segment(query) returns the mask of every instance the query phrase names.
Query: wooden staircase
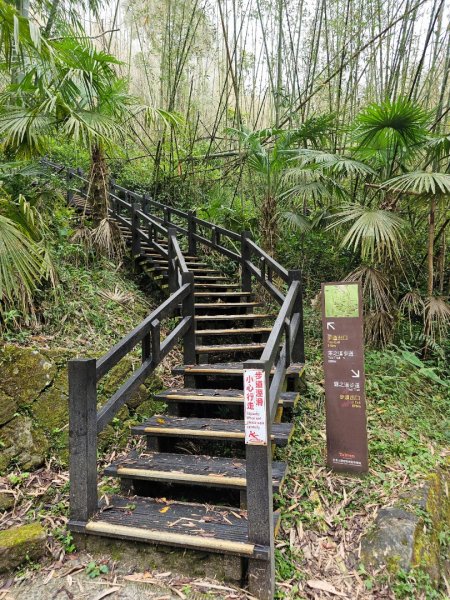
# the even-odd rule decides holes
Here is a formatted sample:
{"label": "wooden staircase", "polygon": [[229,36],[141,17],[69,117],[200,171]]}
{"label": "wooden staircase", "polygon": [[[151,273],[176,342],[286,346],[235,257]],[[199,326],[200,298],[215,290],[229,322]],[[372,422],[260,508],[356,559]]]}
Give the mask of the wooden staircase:
{"label": "wooden staircase", "polygon": [[[112,184],[110,193],[111,215],[119,226],[136,266],[171,295],[149,316],[99,360],[73,360],[69,362],[70,428],[71,530],[78,533],[234,555],[244,558],[250,592],[260,599],[274,598],[274,539],[279,518],[273,506],[273,492],[279,491],[288,472],[286,460],[274,460],[275,447],[286,447],[293,432],[292,416],[299,394],[299,383],[304,365],[301,281],[299,272],[288,272],[260,249],[246,233],[239,235],[197,218],[193,212],[185,213]],[[155,415],[132,429],[131,434],[145,440],[136,450],[106,467],[105,474],[119,479],[122,492],[103,506],[98,504],[97,481],[97,435],[176,344],[183,344],[184,364],[174,367],[173,374],[182,376],[183,385],[157,393],[155,398],[168,404],[167,414]],[[244,394],[243,375],[248,368],[262,370],[265,389],[268,445],[245,444]],[[142,365],[97,413],[97,381],[139,344],[142,349]],[[229,259],[236,265],[231,276],[212,266],[200,249],[206,247]],[[83,196],[83,175],[69,170],[67,176],[71,193]],[[264,287],[280,306],[277,310],[267,308],[260,292]],[[161,323],[169,317],[177,325],[161,340]],[[261,285],[255,291],[254,279]]]}

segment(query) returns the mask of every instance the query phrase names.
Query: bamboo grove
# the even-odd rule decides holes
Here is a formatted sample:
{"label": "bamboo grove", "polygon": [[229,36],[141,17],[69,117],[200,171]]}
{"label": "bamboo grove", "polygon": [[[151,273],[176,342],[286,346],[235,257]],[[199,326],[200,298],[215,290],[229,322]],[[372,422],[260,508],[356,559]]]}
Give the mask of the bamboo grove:
{"label": "bamboo grove", "polygon": [[[105,192],[110,174],[128,186],[158,195],[175,204],[198,212],[236,230],[250,229],[268,252],[303,270],[308,297],[314,298],[322,280],[345,279],[363,281],[368,342],[382,346],[401,339],[426,355],[448,351],[445,338],[450,319],[448,253],[449,194],[450,7],[442,0],[314,0],[204,0],[160,0],[96,2],[23,1],[16,7],[1,1],[2,84],[0,134],[6,161],[52,154],[63,162],[77,160],[90,168],[96,218],[74,234],[111,258],[120,254],[120,239],[108,219]],[[56,280],[43,229],[33,232],[46,210],[5,182],[3,188],[2,224],[7,233],[0,289],[3,308],[19,307],[19,320],[31,309],[35,290]],[[25,269],[11,273],[11,265],[19,260]]]}

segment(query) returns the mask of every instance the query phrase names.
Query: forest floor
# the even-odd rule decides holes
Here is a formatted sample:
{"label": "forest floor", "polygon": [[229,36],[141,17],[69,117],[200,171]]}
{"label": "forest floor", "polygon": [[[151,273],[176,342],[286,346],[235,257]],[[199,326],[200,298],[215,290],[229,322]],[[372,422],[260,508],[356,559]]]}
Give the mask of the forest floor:
{"label": "forest floor", "polygon": [[[289,449],[290,477],[277,501],[282,513],[281,533],[276,542],[277,597],[306,599],[345,598],[350,600],[401,599],[444,599],[450,597],[450,590],[435,591],[428,577],[422,572],[398,573],[395,577],[385,572],[367,573],[360,563],[360,537],[373,521],[380,507],[393,504],[401,493],[422,485],[430,471],[448,461],[448,389],[408,361],[408,355],[399,350],[366,353],[370,471],[366,476],[351,476],[333,473],[326,468],[323,376],[319,345],[310,357],[307,376],[308,387],[296,417],[296,431]],[[46,467],[30,474],[15,472],[5,479],[15,497],[15,508],[0,519],[0,528],[38,519],[48,530],[48,559],[45,565],[27,565],[13,580],[3,581],[0,590],[0,600],[37,600],[67,598],[74,600],[126,599],[130,598],[235,599],[250,598],[247,593],[221,582],[181,576],[166,572],[124,572],[112,560],[93,558],[83,552],[77,553],[66,530],[68,499],[68,473],[50,460]]]}

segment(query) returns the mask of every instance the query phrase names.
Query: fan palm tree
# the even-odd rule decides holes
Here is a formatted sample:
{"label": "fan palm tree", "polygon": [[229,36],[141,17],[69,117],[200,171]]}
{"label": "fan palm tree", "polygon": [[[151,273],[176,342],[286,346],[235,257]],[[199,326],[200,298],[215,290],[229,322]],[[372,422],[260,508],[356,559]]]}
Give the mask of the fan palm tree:
{"label": "fan palm tree", "polygon": [[250,172],[259,176],[263,189],[263,196],[260,208],[261,239],[262,247],[273,256],[278,236],[279,212],[279,202],[285,187],[284,175],[289,166],[293,151],[299,146],[305,147],[309,144],[316,147],[326,139],[333,117],[328,116],[314,117],[303,123],[301,127],[289,130],[271,128],[252,131],[243,126],[239,129],[230,128],[229,131],[237,137],[241,146],[245,151],[245,163]]}
{"label": "fan palm tree", "polygon": [[[375,172],[379,183],[363,182],[355,196],[360,202],[349,206],[345,206],[335,215],[336,219],[329,227],[351,225],[344,234],[342,244],[354,250],[359,247],[364,268],[357,272],[362,274],[365,267],[381,273],[384,284],[390,280],[393,287],[400,271],[404,271],[404,265],[400,266],[401,258],[404,262],[404,248],[401,243],[408,225],[402,214],[412,207],[404,203],[404,198],[414,198],[416,202],[412,209],[417,212],[417,208],[428,202],[428,258],[427,299],[433,298],[433,269],[436,208],[440,201],[442,208],[450,190],[450,178],[448,174],[415,169],[418,164],[430,165],[430,149],[441,157],[445,154],[446,136],[430,140],[430,115],[410,100],[400,99],[396,101],[387,100],[379,105],[371,104],[357,117],[354,130],[355,155],[369,162]],[[372,338],[384,341],[391,338],[385,327],[392,327],[395,321],[379,318],[386,310],[375,307],[373,323],[379,323],[379,335],[372,329]],[[419,301],[420,306],[434,306],[433,302]],[[379,286],[380,276],[369,280]],[[415,294],[411,288],[407,295]],[[428,321],[425,314],[424,324]]]}
{"label": "fan palm tree", "polygon": [[[95,229],[94,240],[117,240],[118,230],[108,218],[107,194],[108,176],[105,158],[106,149],[123,140],[127,134],[129,122],[139,116],[147,121],[157,115],[167,120],[177,121],[168,113],[141,104],[127,92],[127,81],[117,75],[116,68],[119,63],[114,57],[94,47],[88,38],[72,35],[69,30],[66,36],[46,43],[49,50],[41,56],[38,52],[36,57],[31,61],[25,58],[21,63],[22,76],[20,82],[9,85],[0,97],[0,132],[7,152],[25,155],[39,155],[45,152],[47,142],[56,132],[89,149],[91,154],[90,185],[89,192]],[[110,235],[104,235],[104,228],[116,229]],[[111,247],[106,249],[111,255]],[[52,57],[48,60],[49,51]]]}

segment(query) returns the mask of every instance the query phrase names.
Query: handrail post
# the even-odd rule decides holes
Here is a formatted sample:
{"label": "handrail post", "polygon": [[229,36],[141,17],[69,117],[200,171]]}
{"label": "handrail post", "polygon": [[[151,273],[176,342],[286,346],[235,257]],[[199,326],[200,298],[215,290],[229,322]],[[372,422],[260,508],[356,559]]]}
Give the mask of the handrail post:
{"label": "handrail post", "polygon": [[139,231],[140,219],[138,213],[140,211],[141,207],[140,203],[134,201],[131,205],[131,222],[132,244],[132,258],[134,262],[140,255],[141,251],[141,240]]}
{"label": "handrail post", "polygon": [[252,285],[251,272],[247,265],[247,261],[250,261],[251,257],[251,250],[247,242],[248,239],[251,239],[251,235],[249,231],[244,231],[241,235],[241,276],[242,288],[243,292],[252,292]]}
{"label": "handrail post", "polygon": [[149,214],[149,209],[148,211],[149,205],[149,198],[147,194],[145,193],[143,193],[142,198],[142,210],[146,215]]}
{"label": "handrail post", "polygon": [[71,521],[87,522],[98,509],[97,470],[97,402],[96,379],[96,359],[73,359],[68,362],[69,388],[69,437],[70,475],[70,517]]}
{"label": "handrail post", "polygon": [[[305,363],[304,331],[303,310],[303,294],[302,275],[300,270],[289,270],[288,274],[289,276],[289,285],[294,281],[300,281],[300,288],[294,310],[293,311],[293,316],[298,313],[299,325],[295,339],[290,339],[290,354],[291,362],[296,363]],[[291,322],[292,324],[293,318],[292,317]]]}
{"label": "handrail post", "polygon": [[196,224],[195,219],[196,215],[196,211],[190,210],[188,212],[188,253],[193,256],[196,256],[197,252],[197,242],[195,238],[196,232]]}
{"label": "handrail post", "polygon": [[195,307],[194,284],[194,276],[193,272],[182,272],[182,285],[189,284],[190,286],[190,292],[184,299],[182,303],[182,317],[191,317],[190,325],[184,335],[183,342],[184,364],[195,364],[196,360],[195,335]]}
{"label": "handrail post", "polygon": [[264,371],[264,380],[266,404],[267,445],[246,445],[247,501],[248,535],[250,542],[267,548],[269,555],[267,560],[249,559],[249,590],[252,595],[262,600],[272,600],[274,595],[275,577],[274,546],[273,486],[272,479],[272,447],[271,440],[270,373],[269,365],[266,361],[256,360],[249,360],[244,363],[244,369],[256,369]]}
{"label": "handrail post", "polygon": [[74,175],[74,174],[73,170],[69,168],[68,170],[67,168],[67,176],[66,174],[67,180],[67,191],[66,200],[68,205],[70,205],[74,195],[74,191],[71,187],[71,183],[73,179]]}
{"label": "handrail post", "polygon": [[175,292],[178,288],[177,271],[175,263],[176,257],[176,252],[173,243],[173,237],[176,236],[176,232],[175,228],[171,227],[168,230],[168,268],[169,290],[171,294]]}
{"label": "handrail post", "polygon": [[110,195],[115,196],[115,179],[111,177],[109,180],[109,197],[112,214],[115,216],[117,214],[118,210],[117,203],[115,198]]}

